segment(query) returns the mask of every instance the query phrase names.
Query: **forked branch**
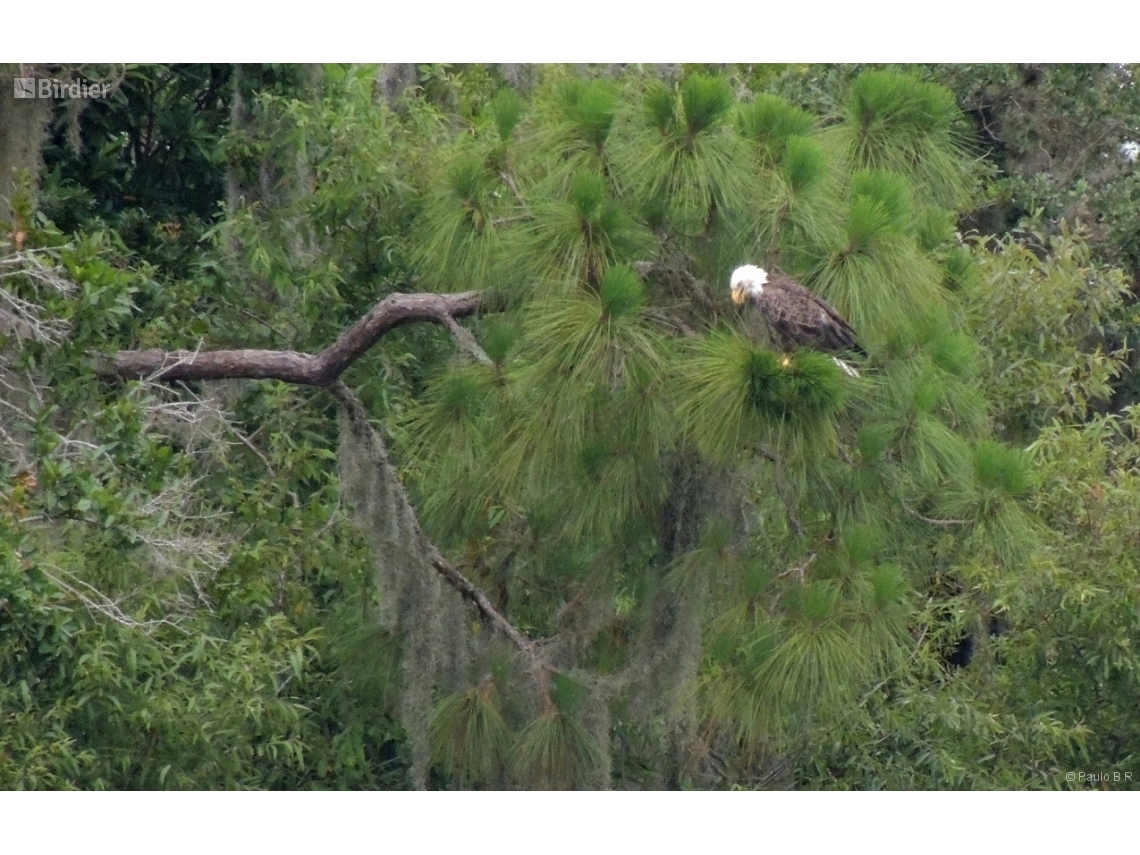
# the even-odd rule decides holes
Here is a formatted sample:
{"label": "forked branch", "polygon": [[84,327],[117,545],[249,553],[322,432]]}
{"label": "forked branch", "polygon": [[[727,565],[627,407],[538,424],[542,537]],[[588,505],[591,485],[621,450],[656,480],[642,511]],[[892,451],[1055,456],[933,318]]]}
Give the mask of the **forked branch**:
{"label": "forked branch", "polygon": [[[473,314],[481,307],[482,293],[471,291],[455,294],[393,294],[385,298],[327,348],[316,355],[296,352],[245,349],[209,351],[122,351],[97,363],[96,372],[106,378],[144,378],[167,380],[274,379],[292,383],[328,388],[358,421],[367,422],[360,400],[339,379],[340,375],[385,333],[410,322],[425,321],[443,325],[467,354],[482,362],[490,361],[469,332],[458,325],[455,319]],[[547,668],[537,650],[536,645],[502,615],[480,589],[457,570],[421,533],[421,545],[428,562],[462,597],[472,603],[485,621],[509,639],[511,643],[530,659],[542,685]]]}
{"label": "forked branch", "polygon": [[273,379],[296,384],[325,387],[335,382],[348,367],[390,330],[411,322],[424,321],[440,324],[454,334],[455,318],[469,316],[481,308],[481,292],[470,291],[456,294],[392,294],[382,300],[326,349],[315,355],[300,352],[245,349],[205,351],[124,350],[96,362],[95,373],[105,378],[149,378],[163,380]]}

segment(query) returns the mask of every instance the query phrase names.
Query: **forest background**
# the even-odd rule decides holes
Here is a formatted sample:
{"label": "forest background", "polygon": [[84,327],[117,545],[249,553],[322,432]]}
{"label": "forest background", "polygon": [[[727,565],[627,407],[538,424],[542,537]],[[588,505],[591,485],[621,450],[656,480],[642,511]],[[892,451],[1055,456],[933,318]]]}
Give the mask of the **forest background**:
{"label": "forest background", "polygon": [[[1132,66],[11,66],[4,77],[108,83],[108,99],[0,99],[0,486],[0,784],[6,788],[215,789],[484,788],[1135,789],[1140,498],[1136,361],[1140,111]],[[728,300],[728,273],[744,261],[782,269],[825,296],[851,320],[869,354],[854,380],[809,350],[786,354]]]}

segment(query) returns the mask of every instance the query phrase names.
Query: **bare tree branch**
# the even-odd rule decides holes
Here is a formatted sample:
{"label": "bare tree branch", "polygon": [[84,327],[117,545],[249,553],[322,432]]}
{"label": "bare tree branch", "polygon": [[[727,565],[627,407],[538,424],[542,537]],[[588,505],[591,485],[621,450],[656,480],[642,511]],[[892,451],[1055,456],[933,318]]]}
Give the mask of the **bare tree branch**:
{"label": "bare tree branch", "polygon": [[[18,296],[6,287],[0,287],[0,334],[19,339],[33,340],[56,346],[63,340],[70,328],[69,322],[62,319],[45,319],[41,317],[42,306]],[[0,281],[18,275],[25,277],[37,291],[49,289],[68,295],[75,290],[74,284],[65,279],[57,267],[42,260],[39,254],[28,251],[0,257]]]}
{"label": "bare tree branch", "polygon": [[110,357],[97,360],[95,368],[97,374],[106,378],[128,378],[147,377],[164,380],[274,379],[302,385],[329,386],[385,333],[397,327],[416,321],[429,321],[449,328],[456,318],[471,315],[480,308],[482,297],[480,292],[471,291],[455,294],[392,294],[382,300],[331,345],[316,356],[300,352],[263,350],[165,351],[155,349],[140,351],[121,351]]}
{"label": "bare tree branch", "polygon": [[14,438],[4,429],[2,424],[0,424],[0,437],[7,445],[11,450],[14,461],[20,471],[31,471],[32,467],[32,461],[25,453],[23,444],[19,442]]}
{"label": "bare tree branch", "polygon": [[[122,351],[97,363],[96,372],[106,378],[139,377],[154,380],[276,379],[297,384],[326,387],[344,405],[351,419],[365,425],[368,416],[356,394],[337,378],[385,333],[408,322],[427,321],[445,326],[460,347],[481,363],[492,363],[473,336],[454,319],[470,315],[480,308],[482,296],[478,291],[455,294],[393,294],[384,299],[325,350],[315,356],[299,352],[255,350],[189,351]],[[423,534],[406,495],[401,498],[410,512],[423,555],[448,584],[473,605],[486,622],[501,633],[530,660],[544,703],[549,703],[549,674],[552,669],[540,652],[537,643],[526,636],[496,609],[486,594],[457,570]],[[403,486],[397,482],[395,486],[403,495]]]}
{"label": "bare tree branch", "polygon": [[141,621],[134,618],[121,608],[120,601],[109,598],[93,586],[64,569],[53,564],[39,563],[37,568],[60,588],[76,597],[92,615],[100,614],[124,626],[140,629],[148,634],[163,625],[181,629],[178,621],[165,618]]}
{"label": "bare tree branch", "polygon": [[427,558],[439,574],[465,599],[472,603],[485,621],[509,639],[514,646],[533,660],[538,656],[535,642],[527,637],[504,617],[497,610],[486,595],[451,564],[447,560],[434,545],[427,544]]}
{"label": "bare tree branch", "polygon": [[800,584],[804,583],[806,570],[813,564],[817,557],[817,553],[813,551],[808,554],[803,560],[791,566],[777,575],[776,578],[782,578],[791,575]]}
{"label": "bare tree branch", "polygon": [[511,191],[521,208],[529,213],[528,207],[525,199],[522,195],[512,175],[506,171],[501,171],[500,176],[507,185]]}

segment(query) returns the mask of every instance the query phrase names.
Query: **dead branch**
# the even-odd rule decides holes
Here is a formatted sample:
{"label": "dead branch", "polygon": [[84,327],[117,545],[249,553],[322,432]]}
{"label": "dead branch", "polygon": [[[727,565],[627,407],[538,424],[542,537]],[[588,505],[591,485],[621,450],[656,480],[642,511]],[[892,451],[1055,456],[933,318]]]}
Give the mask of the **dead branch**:
{"label": "dead branch", "polygon": [[[0,287],[0,335],[26,340],[33,340],[52,345],[58,345],[65,337],[71,326],[64,319],[45,319],[41,317],[42,307],[35,303],[20,297],[5,287]],[[48,289],[67,294],[75,291],[75,286],[63,277],[56,266],[44,262],[38,254],[28,251],[0,257],[0,281],[18,275],[25,277],[37,291]]]}
{"label": "dead branch", "polygon": [[261,350],[165,351],[154,349],[139,351],[120,351],[112,356],[98,359],[95,366],[96,373],[103,378],[149,378],[166,380],[274,379],[297,384],[326,387],[335,382],[346,369],[388,331],[414,321],[428,321],[450,328],[455,318],[469,316],[481,308],[481,292],[470,291],[456,294],[392,294],[382,300],[331,345],[316,355],[298,352]]}
{"label": "dead branch", "polygon": [[777,575],[776,578],[782,578],[790,575],[800,584],[804,583],[806,570],[813,564],[817,557],[817,553],[813,551],[808,554],[803,560],[791,566]]}
{"label": "dead branch", "polygon": [[131,616],[121,608],[120,601],[109,598],[93,586],[64,569],[55,565],[40,563],[36,567],[57,586],[79,600],[92,615],[101,615],[124,626],[137,629],[149,634],[161,626],[168,626],[182,630],[179,621],[165,618],[141,621]]}
{"label": "dead branch", "polygon": [[[528,638],[496,609],[484,592],[468,579],[446,559],[440,551],[424,534],[410,502],[399,479],[395,478],[393,484],[408,515],[418,547],[432,567],[465,599],[472,603],[484,621],[500,632],[521,652],[529,659],[544,698],[548,695],[547,681],[550,667],[539,652],[536,642]],[[342,381],[334,381],[327,389],[344,407],[350,421],[371,430],[374,442],[382,442],[382,438],[370,428],[366,411],[358,396]],[[386,457],[386,450],[379,449]]]}
{"label": "dead branch", "polygon": [[[367,415],[358,397],[338,377],[385,333],[407,323],[424,320],[446,327],[458,345],[479,362],[491,362],[472,335],[454,320],[474,313],[480,308],[482,296],[478,291],[455,294],[394,294],[385,298],[327,348],[315,356],[300,352],[256,350],[187,351],[123,351],[98,361],[95,371],[104,378],[144,378],[151,380],[275,379],[298,384],[325,387],[339,400],[355,423],[367,424]],[[528,638],[496,609],[487,596],[474,584],[459,572],[423,534],[407,496],[402,494],[402,502],[411,514],[417,540],[426,559],[451,587],[472,604],[487,623],[502,634],[529,659],[544,701],[549,701],[549,665],[539,651],[535,641]],[[404,493],[397,479],[396,489]]]}
{"label": "dead branch", "polygon": [[[457,294],[393,294],[384,299],[319,355],[287,351],[247,350],[195,351],[122,351],[97,363],[96,372],[106,378],[145,378],[151,380],[277,379],[297,384],[328,387],[356,421],[367,422],[367,417],[357,396],[337,378],[385,333],[409,322],[426,321],[445,326],[459,345],[480,362],[491,362],[472,335],[454,320],[475,313],[481,305],[480,292],[465,292]],[[426,557],[436,571],[479,611],[480,615],[537,664],[536,646],[495,609],[486,595],[464,576],[420,532],[415,522]]]}
{"label": "dead branch", "polygon": [[506,171],[501,171],[500,176],[510,189],[518,204],[526,211],[528,210],[527,204],[525,199],[522,195],[512,175]]}

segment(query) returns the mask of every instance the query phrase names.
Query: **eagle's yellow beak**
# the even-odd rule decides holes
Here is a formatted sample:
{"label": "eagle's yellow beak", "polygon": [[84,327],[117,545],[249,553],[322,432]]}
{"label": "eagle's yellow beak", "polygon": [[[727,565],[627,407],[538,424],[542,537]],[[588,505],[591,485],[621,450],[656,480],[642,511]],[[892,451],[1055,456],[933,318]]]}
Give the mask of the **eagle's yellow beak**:
{"label": "eagle's yellow beak", "polygon": [[738,287],[731,290],[731,298],[734,304],[741,305],[745,302],[745,295],[743,287]]}

